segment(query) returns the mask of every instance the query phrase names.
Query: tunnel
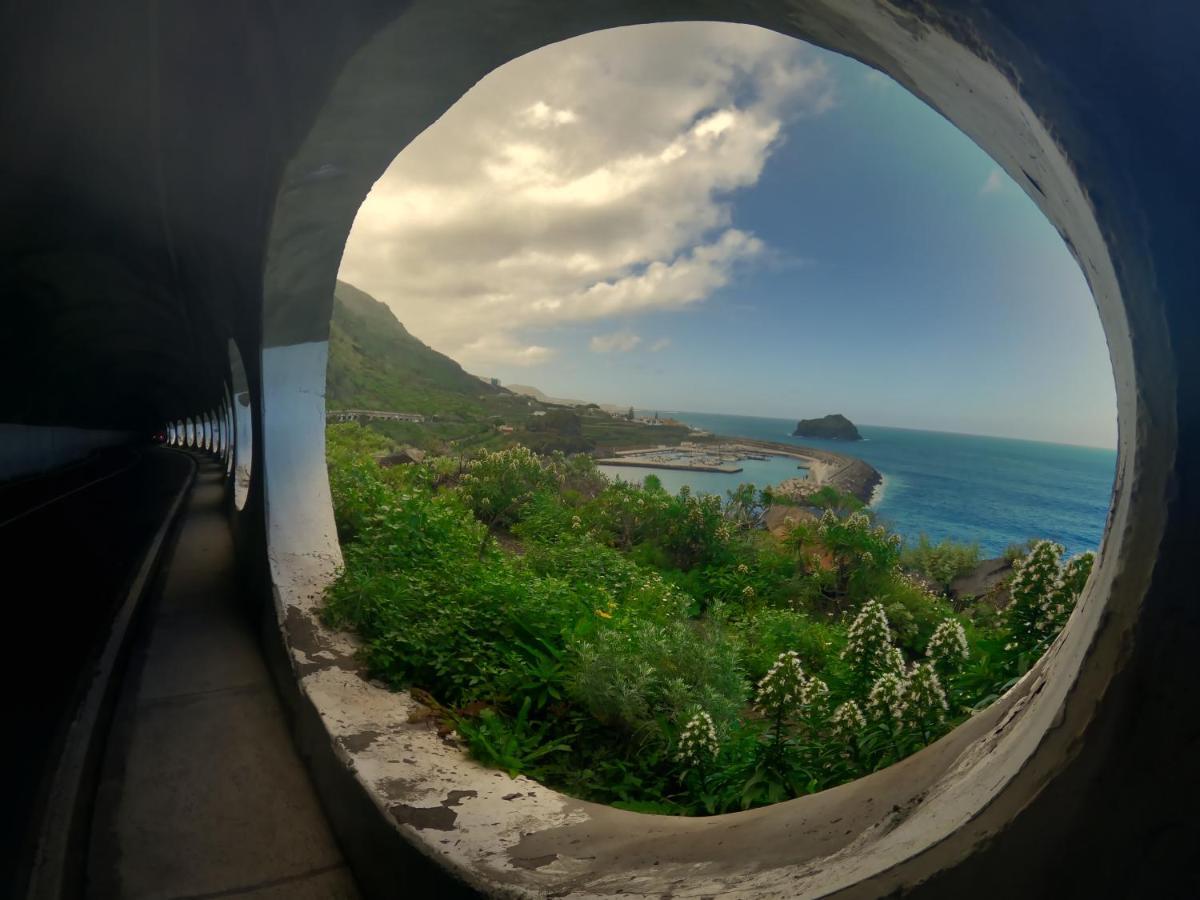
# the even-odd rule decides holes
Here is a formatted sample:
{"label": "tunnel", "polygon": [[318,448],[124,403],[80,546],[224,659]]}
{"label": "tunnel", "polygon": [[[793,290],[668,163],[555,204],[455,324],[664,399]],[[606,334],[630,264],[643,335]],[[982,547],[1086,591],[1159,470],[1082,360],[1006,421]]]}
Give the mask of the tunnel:
{"label": "tunnel", "polygon": [[[1200,152],[1200,11],[1185,3],[1026,3],[1012,0],[679,0],[480,3],[452,0],[220,5],[48,1],[8,4],[0,16],[0,284],[6,315],[0,364],[0,529],[9,591],[7,678],[18,698],[6,748],[4,885],[13,896],[230,896],[280,890],[291,896],[1137,897],[1199,896],[1194,652],[1200,633],[1193,558],[1200,535],[1200,195],[1194,171]],[[1052,650],[1001,700],[919,754],[853,783],[775,806],[696,821],[658,817],[581,803],[530,781],[519,788],[409,724],[410,699],[364,677],[352,639],[321,622],[320,599],[340,561],[324,461],[324,383],[334,285],[343,248],[359,204],[394,157],[490,70],[541,46],[603,28],[682,19],[757,24],[852,57],[891,76],[969,135],[1023,188],[1060,232],[1090,284],[1110,348],[1119,414],[1118,472],[1102,550],[1080,605]]]}

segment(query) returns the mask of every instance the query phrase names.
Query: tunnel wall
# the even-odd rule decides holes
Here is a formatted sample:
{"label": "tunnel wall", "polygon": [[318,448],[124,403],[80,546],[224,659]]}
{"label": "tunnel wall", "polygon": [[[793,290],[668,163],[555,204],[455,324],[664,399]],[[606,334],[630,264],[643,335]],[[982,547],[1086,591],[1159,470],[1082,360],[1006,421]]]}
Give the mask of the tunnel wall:
{"label": "tunnel wall", "polygon": [[96,450],[125,443],[134,438],[131,433],[122,431],[10,424],[0,424],[0,483],[8,480],[40,473],[84,458]]}
{"label": "tunnel wall", "polygon": [[[1200,197],[1192,171],[1200,153],[1200,23],[1193,3],[1136,5],[1118,0],[1034,5],[1019,0],[692,2],[521,2],[490,5],[356,0],[215,8],[189,4],[17,2],[6,5],[0,26],[0,289],[9,319],[0,334],[0,422],[104,430],[148,429],[215,409],[224,395],[230,337],[244,349],[254,471],[241,510],[230,506],[249,593],[274,614],[286,688],[315,710],[306,732],[314,766],[357,763],[336,723],[337,704],[369,691],[352,665],[353,643],[313,630],[321,587],[337,565],[322,458],[323,364],[337,263],[358,203],[394,154],[486,72],[517,54],[591,29],[654,20],[713,19],[762,24],[849,53],[886,71],[949,116],[998,159],[1062,231],[1096,294],[1112,350],[1121,414],[1121,464],[1115,508],[1096,577],[1067,637],[1021,687],[1021,722],[991,712],[1024,736],[1002,779],[975,736],[950,735],[956,766],[979,766],[980,781],[937,782],[889,833],[896,862],[869,870],[861,846],[839,858],[844,895],[999,896],[1172,895],[1200,838],[1191,808],[1178,798],[1196,794],[1193,651],[1200,641],[1193,558],[1200,531],[1200,255]],[[373,810],[406,846],[434,854],[439,835],[396,820],[385,799],[367,792],[345,808]],[[316,778],[319,784],[368,788],[362,767]],[[1025,153],[1008,139],[1023,128],[1043,142],[1045,153]],[[538,880],[538,867],[510,866],[503,878]],[[575,885],[583,875],[551,868],[541,873]],[[420,809],[450,808],[409,798],[390,802]],[[396,708],[378,713],[401,733]],[[391,39],[390,57],[365,51]],[[987,753],[1013,749],[999,734]],[[537,861],[536,839],[517,854]],[[459,803],[455,818],[470,820],[470,803]],[[371,115],[345,117],[356,101]]]}

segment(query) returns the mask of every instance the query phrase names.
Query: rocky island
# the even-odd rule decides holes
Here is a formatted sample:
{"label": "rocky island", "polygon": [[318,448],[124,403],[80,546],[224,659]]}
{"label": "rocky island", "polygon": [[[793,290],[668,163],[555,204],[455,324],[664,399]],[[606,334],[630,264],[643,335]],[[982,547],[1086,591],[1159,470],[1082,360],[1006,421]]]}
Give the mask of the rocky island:
{"label": "rocky island", "polygon": [[863,439],[854,424],[844,416],[840,414],[831,414],[820,418],[800,420],[792,434],[794,436],[832,440],[855,441]]}

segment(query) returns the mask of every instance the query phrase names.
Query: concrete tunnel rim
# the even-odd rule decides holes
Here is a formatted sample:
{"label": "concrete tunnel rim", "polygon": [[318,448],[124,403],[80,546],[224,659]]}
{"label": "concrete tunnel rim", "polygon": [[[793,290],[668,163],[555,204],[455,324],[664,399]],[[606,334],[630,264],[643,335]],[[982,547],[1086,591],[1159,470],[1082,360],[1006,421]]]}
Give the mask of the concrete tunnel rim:
{"label": "concrete tunnel rim", "polygon": [[[921,51],[909,26],[921,16],[872,11],[869,4],[857,4],[849,15],[873,36],[864,45],[846,46],[790,23],[746,21],[841,52],[885,72],[950,119],[1019,181],[1092,269],[1086,269],[1109,343],[1117,388],[1120,441],[1114,497],[1097,566],[1069,626],[1050,651],[992,713],[1005,730],[973,772],[1008,765],[1000,789],[978,794],[978,785],[933,778],[937,804],[955,804],[957,824],[935,841],[914,837],[912,847],[877,861],[874,869],[813,885],[823,891],[849,890],[873,878],[910,885],[959,855],[968,854],[1042,789],[1036,783],[1068,766],[1071,754],[1051,736],[1051,723],[1064,720],[1081,729],[1093,718],[1084,708],[1090,700],[1103,698],[1125,655],[1117,645],[1137,620],[1142,595],[1150,588],[1148,566],[1136,564],[1130,554],[1159,546],[1163,519],[1152,489],[1135,496],[1130,488],[1135,476],[1153,487],[1163,480],[1176,435],[1170,384],[1157,378],[1172,365],[1165,334],[1142,334],[1163,356],[1156,362],[1144,346],[1135,354],[1126,315],[1130,302],[1117,279],[1112,256],[1076,171],[1043,122],[1002,74],[1001,58],[984,59],[952,35],[935,34],[970,69],[963,82],[970,87],[990,86],[1010,107],[983,116],[983,125],[1012,125],[1012,112],[1032,114],[1028,134],[970,131],[936,93],[965,98],[966,87],[931,84],[927,79],[939,70]],[[323,463],[323,396],[328,330],[328,305],[340,253],[353,216],[371,184],[403,146],[363,167],[328,160],[354,157],[330,131],[346,128],[347,104],[388,72],[404,69],[393,59],[398,28],[450,29],[427,3],[419,3],[379,31],[347,64],[303,147],[290,162],[273,218],[265,282],[263,376],[263,405],[268,528],[273,592],[280,631],[299,691],[315,708],[332,744],[338,743],[337,708],[321,690],[322,667],[293,627],[298,612],[304,628],[320,628],[312,601],[340,563]],[[397,824],[397,831],[464,878],[490,890],[502,885],[459,861],[447,861],[425,835]],[[522,51],[494,52],[485,64],[488,71],[531,49],[601,28],[567,21],[553,38],[539,32]],[[1043,155],[1037,194],[1029,191],[1030,176],[1009,147],[997,154],[1005,139]],[[312,208],[332,207],[318,253],[313,253]],[[388,804],[360,773],[357,782],[382,812]],[[628,9],[602,27],[642,24]],[[538,890],[539,881],[504,870],[520,884],[513,890]],[[753,812],[771,813],[822,795],[811,795]],[[960,767],[983,738],[978,738],[953,756]],[[962,732],[965,726],[908,760],[915,760]],[[322,633],[319,641],[345,648],[336,635]],[[837,18],[824,0],[806,4]],[[309,178],[317,170],[335,171],[338,177]],[[626,822],[643,820],[642,814],[625,813]],[[586,806],[564,797],[563,808]],[[1125,577],[1119,593],[1114,579],[1119,571]],[[742,813],[704,820],[717,823]],[[873,775],[841,787],[861,785]]]}

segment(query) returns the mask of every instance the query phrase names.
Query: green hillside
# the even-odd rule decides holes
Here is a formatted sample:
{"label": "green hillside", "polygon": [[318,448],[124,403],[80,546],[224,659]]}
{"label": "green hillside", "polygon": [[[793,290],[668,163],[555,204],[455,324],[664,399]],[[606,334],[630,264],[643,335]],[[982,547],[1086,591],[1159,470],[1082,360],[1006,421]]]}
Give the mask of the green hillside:
{"label": "green hillside", "polygon": [[349,284],[339,281],[335,291],[327,382],[327,409],[360,408],[438,415],[458,415],[472,418],[498,411],[496,407],[527,407],[525,401],[466,372],[458,363],[422,343],[405,329],[387,306]]}
{"label": "green hillside", "polygon": [[338,281],[335,291],[327,372],[326,409],[366,409],[424,414],[424,423],[374,421],[369,425],[394,441],[444,451],[452,441],[459,447],[497,447],[520,443],[539,451],[606,451],[613,448],[677,442],[689,434],[684,426],[651,428],[610,415],[594,406],[570,408],[519,394],[480,380],[444,354],[437,352],[409,333],[386,305],[348,283]]}

